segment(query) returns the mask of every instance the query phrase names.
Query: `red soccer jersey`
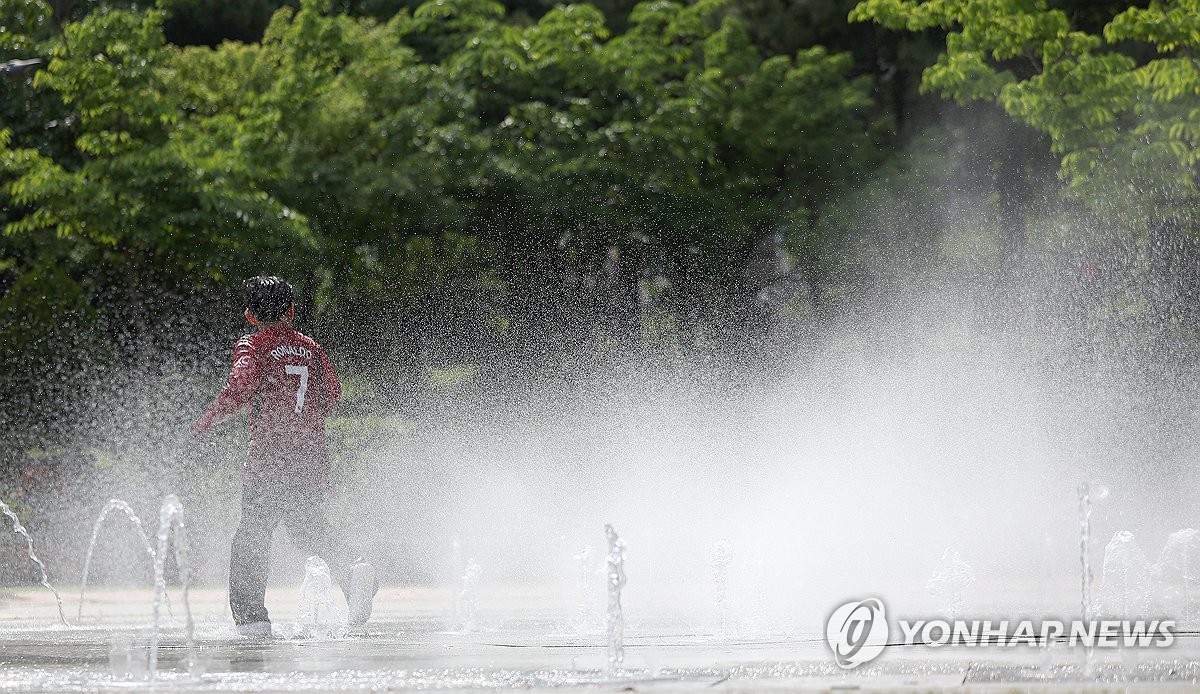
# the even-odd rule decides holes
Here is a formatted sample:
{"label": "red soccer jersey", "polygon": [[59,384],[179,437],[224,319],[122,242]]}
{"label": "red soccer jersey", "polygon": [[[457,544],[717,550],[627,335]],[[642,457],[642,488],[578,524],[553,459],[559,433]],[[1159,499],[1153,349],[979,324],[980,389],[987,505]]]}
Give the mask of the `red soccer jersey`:
{"label": "red soccer jersey", "polygon": [[242,337],[235,345],[232,370],[222,391],[193,426],[193,432],[200,437],[250,402],[251,444],[244,470],[248,476],[277,479],[286,478],[309,484],[328,484],[330,470],[324,420],[334,411],[341,393],[339,380],[323,348],[312,339],[283,324]]}

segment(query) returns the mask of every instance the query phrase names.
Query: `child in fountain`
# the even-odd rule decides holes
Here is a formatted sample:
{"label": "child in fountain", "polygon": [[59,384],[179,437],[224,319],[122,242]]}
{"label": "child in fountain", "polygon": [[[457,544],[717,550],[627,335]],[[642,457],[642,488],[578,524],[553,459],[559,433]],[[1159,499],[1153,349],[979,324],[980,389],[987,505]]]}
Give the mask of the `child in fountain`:
{"label": "child in fountain", "polygon": [[273,531],[282,520],[293,543],[307,554],[323,557],[347,595],[349,624],[360,625],[367,621],[378,585],[373,568],[342,540],[325,518],[322,502],[330,486],[330,466],[324,423],[340,399],[340,382],[322,346],[292,327],[296,311],[292,286],[278,277],[257,276],[245,281],[246,319],[258,332],[244,336],[235,344],[232,369],[224,389],[191,428],[199,438],[250,402],[251,443],[244,467],[241,518],[232,542],[229,599],[236,628],[247,637],[270,637],[271,626],[265,604],[268,556]]}

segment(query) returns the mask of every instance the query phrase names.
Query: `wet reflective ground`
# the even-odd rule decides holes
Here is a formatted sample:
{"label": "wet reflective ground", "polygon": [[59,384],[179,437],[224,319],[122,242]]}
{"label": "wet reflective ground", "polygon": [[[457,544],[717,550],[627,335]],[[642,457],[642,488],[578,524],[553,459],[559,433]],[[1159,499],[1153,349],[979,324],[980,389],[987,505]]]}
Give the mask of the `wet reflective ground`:
{"label": "wet reflective ground", "polygon": [[[1026,691],[1196,690],[1200,669],[1200,636],[1183,634],[1171,649],[1099,653],[1091,676],[1084,677],[1082,652],[1061,646],[1050,649],[942,648],[893,647],[868,666],[848,672],[837,669],[817,635],[756,636],[701,634],[667,618],[631,624],[626,641],[626,667],[614,676],[605,676],[605,635],[570,630],[570,617],[537,609],[536,601],[512,599],[512,607],[481,614],[479,632],[451,632],[440,595],[392,589],[381,594],[373,621],[357,633],[302,628],[288,621],[285,609],[276,610],[276,639],[259,643],[238,638],[223,611],[223,592],[199,591],[193,604],[197,614],[197,646],[191,666],[179,619],[169,622],[162,639],[158,679],[148,680],[145,663],[149,649],[148,614],[137,592],[105,592],[88,599],[81,624],[67,628],[54,624],[54,605],[35,593],[2,596],[0,605],[0,685],[2,691],[211,691],[266,692],[541,689],[576,688],[591,691],[931,690]],[[287,604],[288,591],[269,596],[269,604]]]}

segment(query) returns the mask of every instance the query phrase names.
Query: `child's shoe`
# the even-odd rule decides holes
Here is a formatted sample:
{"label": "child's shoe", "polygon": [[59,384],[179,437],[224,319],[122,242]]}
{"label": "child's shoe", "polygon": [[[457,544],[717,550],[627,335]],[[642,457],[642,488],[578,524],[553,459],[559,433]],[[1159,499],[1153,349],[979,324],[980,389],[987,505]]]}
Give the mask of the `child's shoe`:
{"label": "child's shoe", "polygon": [[240,624],[236,625],[236,629],[239,634],[244,637],[254,639],[270,639],[272,636],[272,629],[270,621],[259,621],[245,624]]}

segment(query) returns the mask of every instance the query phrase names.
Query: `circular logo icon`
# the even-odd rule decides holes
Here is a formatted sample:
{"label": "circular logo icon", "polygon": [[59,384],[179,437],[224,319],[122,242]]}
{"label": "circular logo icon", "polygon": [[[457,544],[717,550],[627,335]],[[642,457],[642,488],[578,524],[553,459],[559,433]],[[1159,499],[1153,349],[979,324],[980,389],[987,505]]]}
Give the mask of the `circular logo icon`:
{"label": "circular logo icon", "polygon": [[826,630],[826,640],[839,666],[845,669],[851,669],[874,659],[882,652],[887,643],[889,633],[883,601],[876,598],[868,598],[863,600],[849,602],[837,608],[829,618]]}

